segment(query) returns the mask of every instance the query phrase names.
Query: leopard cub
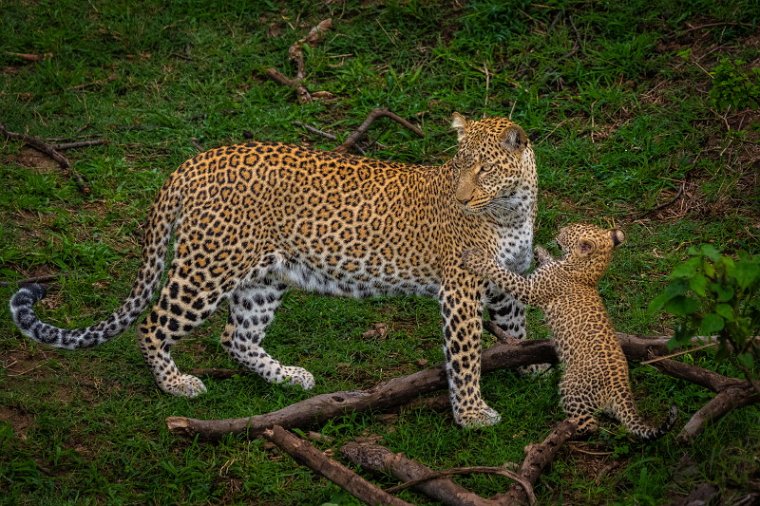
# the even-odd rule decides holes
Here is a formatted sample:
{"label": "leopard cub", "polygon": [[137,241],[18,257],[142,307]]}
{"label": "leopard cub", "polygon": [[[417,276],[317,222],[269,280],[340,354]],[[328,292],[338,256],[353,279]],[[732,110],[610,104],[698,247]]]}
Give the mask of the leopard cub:
{"label": "leopard cub", "polygon": [[577,422],[579,436],[594,431],[599,427],[594,413],[602,411],[619,419],[630,432],[644,440],[650,440],[661,436],[671,428],[675,421],[677,413],[675,406],[671,407],[668,418],[660,427],[649,426],[637,413],[630,386],[627,362],[597,288],[597,284],[609,265],[614,248],[624,241],[624,233],[618,229],[606,230],[587,224],[573,224],[561,229],[556,239],[564,254],[562,259],[554,259],[544,248],[536,247],[538,266],[527,278],[501,267],[493,257],[479,250],[466,250],[463,254],[464,266],[472,272],[487,278],[523,302],[541,307],[553,332],[559,359],[566,367],[560,385],[561,403],[569,418]]}

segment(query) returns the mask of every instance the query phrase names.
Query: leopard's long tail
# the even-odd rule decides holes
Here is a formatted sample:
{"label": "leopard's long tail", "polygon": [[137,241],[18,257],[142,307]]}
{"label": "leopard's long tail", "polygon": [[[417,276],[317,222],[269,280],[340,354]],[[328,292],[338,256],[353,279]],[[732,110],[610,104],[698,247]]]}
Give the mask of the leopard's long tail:
{"label": "leopard's long tail", "polygon": [[179,214],[181,203],[180,195],[172,188],[171,178],[160,191],[157,199],[150,211],[145,233],[142,262],[130,293],[125,302],[106,319],[89,327],[78,329],[62,329],[40,321],[32,306],[45,296],[45,287],[35,284],[22,286],[13,296],[10,301],[10,309],[13,320],[23,334],[39,342],[59,348],[70,349],[93,347],[108,341],[125,331],[139,316],[145,310],[158,286],[165,266],[165,258],[172,231]]}
{"label": "leopard's long tail", "polygon": [[628,398],[624,403],[624,409],[618,409],[616,414],[625,427],[632,433],[644,441],[649,441],[659,438],[668,432],[673,426],[677,418],[678,411],[676,406],[672,405],[669,410],[668,417],[661,425],[656,427],[648,424],[637,412],[632,399]]}

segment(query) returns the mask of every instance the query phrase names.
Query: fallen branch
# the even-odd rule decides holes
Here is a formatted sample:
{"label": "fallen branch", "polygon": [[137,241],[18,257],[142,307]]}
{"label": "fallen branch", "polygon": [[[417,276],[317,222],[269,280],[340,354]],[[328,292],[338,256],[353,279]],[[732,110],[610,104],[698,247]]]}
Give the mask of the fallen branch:
{"label": "fallen branch", "polygon": [[[285,428],[304,427],[321,423],[347,412],[359,412],[371,409],[384,410],[404,404],[420,396],[445,387],[447,383],[445,369],[442,365],[423,370],[408,376],[391,379],[367,390],[337,392],[318,395],[269,413],[241,418],[218,420],[203,420],[181,417],[169,417],[166,421],[170,432],[191,436],[196,434],[209,439],[217,439],[229,433],[239,434],[244,433],[249,437],[257,437],[266,429],[278,424]],[[483,372],[505,367],[517,367],[534,363],[556,362],[556,354],[549,340],[532,340],[517,345],[497,344],[484,351],[482,357],[482,368]]]}
{"label": "fallen branch", "polygon": [[337,140],[337,136],[333,134],[323,131],[312,126],[298,121],[293,121],[294,124],[303,128],[311,132],[326,138],[330,140]]}
{"label": "fallen branch", "polygon": [[755,403],[760,402],[760,396],[752,386],[747,382],[742,382],[738,384],[731,385],[722,390],[712,399],[693,415],[690,420],[686,423],[676,438],[683,443],[689,443],[699,434],[703,431],[706,424],[723,416],[733,410]]}
{"label": "fallen branch", "polygon": [[92,139],[88,140],[65,142],[50,145],[56,150],[59,151],[70,149],[74,149],[84,147],[89,147],[99,145],[107,144],[109,141],[102,139]]}
{"label": "fallen branch", "polygon": [[452,506],[491,506],[495,503],[472,492],[444,477],[436,476],[434,471],[420,463],[393,452],[381,446],[372,444],[348,443],[342,447],[340,451],[343,456],[354,464],[375,472],[388,472],[398,479],[406,481],[422,478],[426,480],[413,485],[413,487],[433,499]]}
{"label": "fallen branch", "polygon": [[312,28],[307,36],[291,45],[288,52],[289,57],[296,63],[296,79],[300,81],[305,78],[305,67],[303,51],[304,44],[308,44],[314,48],[320,42],[324,35],[332,27],[332,19],[329,18],[322,21]]}
{"label": "fallen branch", "polygon": [[333,150],[337,152],[345,152],[351,147],[355,145],[358,140],[365,134],[373,122],[378,118],[383,117],[387,117],[397,122],[406,128],[412,131],[420,137],[425,137],[421,129],[403,118],[388,110],[383,108],[377,108],[370,112],[365,120],[342,144]]}
{"label": "fallen branch", "polygon": [[332,481],[365,503],[372,505],[380,505],[411,506],[409,503],[391,495],[367,481],[340,463],[328,457],[308,442],[301,439],[279,426],[275,426],[271,429],[264,431],[263,436],[288,454],[301,464],[307,466],[315,472]]}
{"label": "fallen branch", "polygon": [[37,276],[15,281],[4,281],[0,282],[0,286],[9,286],[14,285],[19,286],[27,284],[42,283],[46,283],[57,280],[58,275],[43,275],[41,276]]}
{"label": "fallen branch", "polygon": [[[576,433],[577,425],[569,420],[564,420],[555,427],[542,443],[529,445],[525,449],[526,457],[517,473],[532,485],[536,483],[543,470],[552,463],[563,444],[569,440]],[[507,493],[494,496],[493,500],[503,504],[512,504],[522,502],[529,498],[522,487],[514,484]]]}
{"label": "fallen branch", "polygon": [[332,94],[325,91],[310,93],[303,83],[305,76],[305,65],[303,51],[303,45],[308,44],[314,48],[320,42],[324,35],[332,27],[332,20],[329,18],[322,21],[310,30],[309,34],[305,37],[297,41],[289,48],[288,52],[290,59],[294,61],[296,65],[296,77],[292,79],[287,77],[275,68],[268,68],[265,72],[267,76],[279,83],[294,89],[297,95],[299,103],[306,103],[311,101],[315,98],[331,98]]}
{"label": "fallen branch", "polygon": [[84,194],[89,194],[91,190],[79,174],[72,167],[68,159],[53,147],[39,138],[32,136],[9,131],[3,124],[0,124],[0,134],[11,140],[16,140],[21,141],[51,158],[56,161],[61,169],[66,170],[74,177],[79,188]]}
{"label": "fallen branch", "polygon": [[[391,379],[367,390],[349,391],[321,394],[272,412],[248,417],[218,420],[202,420],[183,417],[168,417],[166,423],[171,432],[192,436],[196,434],[208,439],[217,439],[229,433],[238,434],[244,433],[249,437],[257,437],[266,429],[274,425],[280,425],[286,428],[305,427],[320,424],[336,416],[349,412],[359,412],[371,409],[386,410],[403,405],[421,396],[446,387],[447,383],[443,365],[423,370],[408,376]],[[757,396],[741,391],[733,391],[720,395],[744,384],[741,380],[726,377],[704,369],[668,359],[651,365],[666,374],[701,385],[719,393],[694,422],[697,426],[723,415],[733,406],[740,407],[756,401]],[[557,359],[551,340],[529,340],[513,344],[506,342],[498,342],[483,352],[481,365],[483,373],[502,368],[515,368],[536,363],[555,363]],[[667,353],[668,338],[643,338],[626,334],[617,333],[628,360],[640,360],[658,353]],[[229,377],[229,372],[220,373],[218,377]]]}
{"label": "fallen branch", "polygon": [[274,68],[268,68],[265,72],[270,78],[281,84],[291,88],[296,91],[297,96],[300,103],[303,103],[311,101],[311,95],[300,79],[291,79],[286,76]]}

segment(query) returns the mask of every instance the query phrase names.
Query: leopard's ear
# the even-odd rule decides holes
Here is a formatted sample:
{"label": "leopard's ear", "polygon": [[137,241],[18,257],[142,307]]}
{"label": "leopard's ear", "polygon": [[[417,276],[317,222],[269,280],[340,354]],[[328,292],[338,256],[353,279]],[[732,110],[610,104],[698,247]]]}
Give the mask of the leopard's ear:
{"label": "leopard's ear", "polygon": [[588,256],[594,251],[595,247],[594,243],[591,240],[581,239],[576,247],[577,252],[582,256]]}
{"label": "leopard's ear", "polygon": [[468,120],[462,115],[455,111],[452,116],[452,120],[451,127],[457,131],[458,141],[462,141],[465,137]]}
{"label": "leopard's ear", "polygon": [[502,141],[501,143],[503,147],[510,151],[519,151],[525,148],[528,143],[528,137],[524,130],[517,125],[512,125],[504,132]]}
{"label": "leopard's ear", "polygon": [[610,231],[611,239],[612,239],[613,247],[617,247],[625,241],[625,235],[621,230],[617,229],[614,229]]}

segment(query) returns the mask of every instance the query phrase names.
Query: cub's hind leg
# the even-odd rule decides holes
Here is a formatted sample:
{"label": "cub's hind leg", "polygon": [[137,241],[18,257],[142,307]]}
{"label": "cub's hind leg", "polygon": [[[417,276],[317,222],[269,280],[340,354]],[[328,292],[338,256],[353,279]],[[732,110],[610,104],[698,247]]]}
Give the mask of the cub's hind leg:
{"label": "cub's hind leg", "polygon": [[224,295],[221,289],[213,289],[210,283],[204,286],[209,290],[202,290],[189,284],[175,276],[176,270],[173,265],[166,284],[162,290],[158,301],[138,330],[139,342],[145,359],[151,369],[157,384],[163,391],[176,396],[195,397],[205,392],[206,388],[200,379],[188,374],[182,374],[171,357],[170,347],[182,337],[204,322],[216,309]]}
{"label": "cub's hind leg", "polygon": [[576,435],[582,437],[590,434],[598,430],[598,421],[595,415],[598,410],[597,390],[594,385],[589,384],[571,373],[566,372],[564,377],[560,383],[560,394],[562,407],[568,418],[577,424],[577,428]]}
{"label": "cub's hind leg", "polygon": [[313,375],[305,369],[293,366],[285,366],[268,354],[261,345],[267,327],[273,319],[275,311],[287,286],[273,281],[271,285],[263,283],[239,287],[230,295],[230,316],[221,338],[222,345],[231,357],[247,369],[255,372],[270,383],[279,383],[286,382],[299,385],[306,390],[311,389],[315,383]]}

